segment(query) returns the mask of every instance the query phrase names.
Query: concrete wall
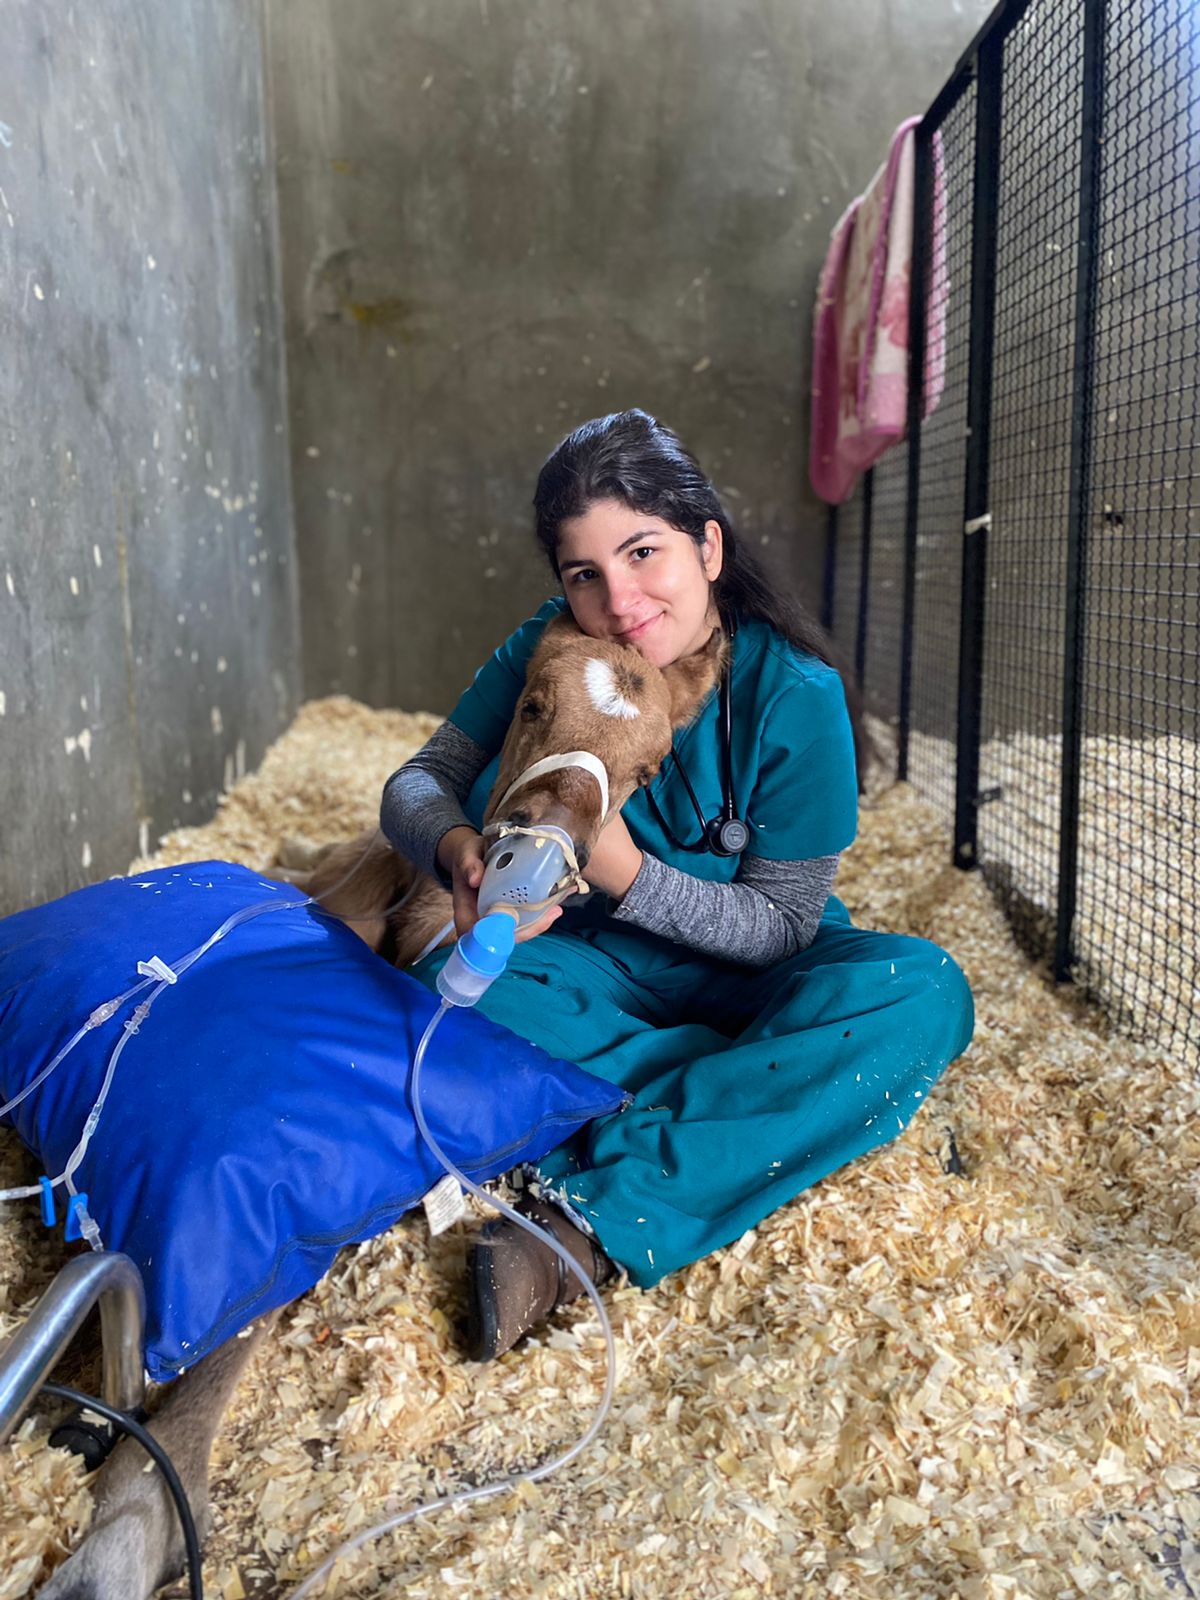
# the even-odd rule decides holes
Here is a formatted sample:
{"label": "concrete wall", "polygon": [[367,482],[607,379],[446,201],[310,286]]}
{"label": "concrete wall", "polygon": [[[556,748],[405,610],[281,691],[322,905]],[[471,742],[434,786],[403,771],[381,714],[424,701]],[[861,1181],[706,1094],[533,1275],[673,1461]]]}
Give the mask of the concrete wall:
{"label": "concrete wall", "polygon": [[124,869],[147,840],[174,824],[210,818],[220,789],[286,725],[298,700],[298,613],[291,527],[275,213],[259,7],[241,0],[94,0],[89,6],[41,6],[12,0],[4,6],[0,86],[0,736],[0,914]]}
{"label": "concrete wall", "polygon": [[294,481],[309,695],[341,689],[374,703],[447,710],[479,660],[545,593],[551,578],[531,548],[529,501],[540,461],[566,429],[595,414],[639,403],[676,427],[726,493],[731,510],[781,576],[818,604],[825,515],[807,489],[804,441],[811,305],[831,225],[879,164],[894,125],[929,102],[990,8],[988,0],[607,0],[603,5],[529,0],[267,0],[283,237]]}

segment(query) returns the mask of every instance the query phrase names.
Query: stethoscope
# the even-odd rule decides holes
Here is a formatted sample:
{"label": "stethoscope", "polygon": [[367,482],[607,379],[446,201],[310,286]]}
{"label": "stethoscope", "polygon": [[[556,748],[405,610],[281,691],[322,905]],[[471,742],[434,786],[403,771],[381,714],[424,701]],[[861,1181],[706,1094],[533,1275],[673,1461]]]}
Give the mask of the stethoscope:
{"label": "stethoscope", "polygon": [[673,742],[670,753],[704,832],[699,842],[689,844],[679,840],[665,818],[649,789],[645,790],[648,803],[657,821],[676,848],[685,851],[705,850],[720,857],[736,856],[746,849],[750,838],[749,826],[735,815],[732,787],[732,700],[731,685],[733,654],[732,650],[736,627],[731,621],[729,625],[730,658],[720,684],[720,720],[722,740],[722,774],[723,800],[721,812],[714,819],[706,820],[693,786]]}

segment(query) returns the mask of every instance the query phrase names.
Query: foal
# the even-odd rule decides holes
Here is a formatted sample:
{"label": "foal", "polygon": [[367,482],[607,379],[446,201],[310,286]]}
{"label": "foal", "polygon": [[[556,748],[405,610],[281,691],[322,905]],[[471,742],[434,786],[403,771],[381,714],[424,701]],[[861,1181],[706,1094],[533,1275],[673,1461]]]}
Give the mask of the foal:
{"label": "foal", "polygon": [[[600,758],[609,777],[609,814],[615,813],[639,784],[649,784],[671,747],[672,730],[690,722],[719,677],[726,645],[718,630],[704,650],[661,671],[624,646],[587,638],[565,617],[548,624],[527,668],[525,689],[506,737],[485,823],[517,777],[543,756],[584,749]],[[157,1471],[148,1473],[141,1448],[128,1442],[118,1446],[99,1483],[89,1536],[42,1590],[40,1600],[144,1600],[181,1570],[184,1552],[176,1512]],[[318,898],[331,889],[324,903],[378,949],[390,933],[397,965],[407,965],[451,917],[451,895],[432,879],[419,874],[376,833],[327,850],[312,873],[288,876]],[[208,1522],[208,1459],[220,1421],[247,1362],[274,1324],[276,1313],[220,1348],[171,1385],[151,1425],[178,1470],[202,1533]],[[574,769],[561,769],[524,782],[510,798],[506,818],[524,826],[553,825],[568,831],[582,867],[604,824],[596,781]],[[411,887],[405,907],[389,917],[388,908]]]}
{"label": "foal", "polygon": [[[498,774],[483,822],[498,820],[497,806],[521,774],[545,756],[583,749],[599,757],[609,776],[609,815],[616,812],[637,786],[650,783],[670,748],[673,729],[689,722],[718,677],[726,648],[718,631],[705,649],[662,670],[644,661],[631,647],[587,637],[565,616],[548,624],[527,668],[525,688],[501,750]],[[324,848],[309,862],[310,870],[282,873],[379,950],[386,941],[396,965],[404,967],[414,961],[452,916],[451,893],[400,856],[377,829],[346,843]],[[526,827],[554,824],[568,832],[582,870],[604,823],[597,784],[579,769],[567,767],[530,778],[508,797],[505,819]],[[388,914],[401,897],[404,907]]]}

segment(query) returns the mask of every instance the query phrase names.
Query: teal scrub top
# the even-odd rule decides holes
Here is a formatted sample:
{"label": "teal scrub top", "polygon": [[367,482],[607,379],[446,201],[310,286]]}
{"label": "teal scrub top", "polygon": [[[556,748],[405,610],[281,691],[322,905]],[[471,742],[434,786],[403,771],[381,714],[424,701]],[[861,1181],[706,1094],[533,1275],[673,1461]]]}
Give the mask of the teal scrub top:
{"label": "teal scrub top", "polygon": [[[739,624],[733,644],[731,688],[732,731],[731,758],[734,811],[750,828],[746,855],[773,860],[801,860],[836,854],[853,843],[857,826],[857,781],[852,731],[840,675],[815,656],[799,651],[765,622],[751,621]],[[547,623],[566,609],[566,599],[553,596],[493,653],[453,709],[449,720],[493,755],[473,786],[464,809],[478,830],[497,775],[500,750],[524,685],[527,664]],[[665,831],[651,809],[645,790],[637,789],[620,811],[638,848],[699,879],[727,882],[735,878],[740,858],[716,856],[703,847],[703,829],[673,759],[669,757],[649,789],[671,833]],[[691,723],[675,733],[675,745],[707,819],[718,815],[723,804],[719,692],[712,690]]]}

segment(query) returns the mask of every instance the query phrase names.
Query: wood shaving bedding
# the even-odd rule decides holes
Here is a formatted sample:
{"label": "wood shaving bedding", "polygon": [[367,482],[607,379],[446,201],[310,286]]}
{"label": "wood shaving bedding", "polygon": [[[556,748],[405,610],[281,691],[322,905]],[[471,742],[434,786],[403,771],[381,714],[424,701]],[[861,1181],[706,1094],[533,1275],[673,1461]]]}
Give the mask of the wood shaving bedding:
{"label": "wood shaving bedding", "polygon": [[[1081,747],[1077,899],[1073,934],[1076,979],[1130,1034],[1156,1038],[1200,1071],[1200,799],[1194,775],[1200,770],[1200,746],[1182,735],[1144,737],[1088,736]],[[1062,757],[1062,736],[1022,733],[984,743],[980,757],[980,790],[998,792],[1001,804],[981,809],[978,840],[988,876],[1049,953],[1053,950],[1057,917]],[[949,793],[954,792],[954,744],[917,733],[910,744],[910,772],[941,773]],[[876,744],[881,743],[882,724],[872,723]]]}
{"label": "wood shaving bedding", "polygon": [[[1101,1014],[1048,982],[1017,950],[984,882],[952,868],[943,823],[905,786],[875,792],[836,885],[859,923],[934,938],[962,963],[977,998],[977,1036],[900,1140],[819,1184],[732,1246],[645,1293],[626,1287],[608,1294],[621,1363],[615,1411],[596,1445],[560,1478],[405,1528],[355,1555],[325,1592],[347,1597],[519,1597],[524,1600],[861,1596],[904,1600],[1200,1594],[1200,1288],[1199,1097],[1193,1074],[1160,1050],[1114,1036]],[[455,1346],[469,1223],[431,1241],[419,1216],[345,1253],[318,1287],[290,1310],[244,1381],[214,1454],[215,1527],[206,1550],[205,1591],[219,1600],[281,1595],[347,1534],[435,1494],[543,1460],[584,1430],[599,1394],[604,1349],[586,1309],[574,1310],[495,1364],[468,1365]],[[170,835],[146,867],[217,855],[265,870],[282,835],[342,838],[373,822],[383,780],[438,724],[433,717],[373,712],[337,697],[311,704],[207,827]],[[41,1407],[0,1455],[0,1600],[27,1595],[83,1533],[91,1512],[85,1477],[72,1457],[48,1449]],[[0,1224],[0,1335],[20,1322],[63,1258],[28,1206],[8,1210]],[[26,1181],[32,1166],[9,1134],[0,1136],[0,1183]],[[74,1356],[76,1375],[97,1382],[95,1357]]]}

